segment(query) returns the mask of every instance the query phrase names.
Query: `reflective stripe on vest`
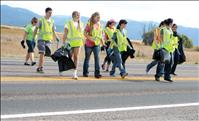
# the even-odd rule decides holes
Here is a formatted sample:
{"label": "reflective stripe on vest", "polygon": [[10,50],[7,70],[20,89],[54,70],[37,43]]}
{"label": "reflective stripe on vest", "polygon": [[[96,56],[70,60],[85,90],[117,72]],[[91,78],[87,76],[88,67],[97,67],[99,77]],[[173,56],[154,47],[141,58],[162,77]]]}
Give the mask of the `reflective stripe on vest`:
{"label": "reflective stripe on vest", "polygon": [[40,34],[39,32],[40,37],[44,40],[52,40],[53,38],[53,28],[52,28],[54,23],[52,19],[51,18],[51,22],[49,24],[45,18],[41,18],[40,20],[42,24],[42,26],[40,30]]}
{"label": "reflective stripe on vest", "polygon": [[102,31],[100,23],[98,23],[98,29],[94,28],[93,27],[92,34],[92,38],[95,42],[95,45],[99,45],[100,44],[100,40],[102,40]]}
{"label": "reflective stripe on vest", "polygon": [[[99,45],[100,44],[100,40],[102,40],[102,31],[100,22],[96,23],[98,24],[98,29],[97,29],[93,27],[92,32],[91,30],[91,35],[89,35],[93,38],[91,39],[95,41],[95,45]],[[87,26],[89,26],[91,29],[90,22],[91,21],[88,21]]]}
{"label": "reflective stripe on vest", "polygon": [[95,45],[99,45],[100,44],[100,40],[102,40],[102,31],[100,23],[98,23],[98,29],[94,28],[93,27],[92,34],[92,38],[95,42]]}

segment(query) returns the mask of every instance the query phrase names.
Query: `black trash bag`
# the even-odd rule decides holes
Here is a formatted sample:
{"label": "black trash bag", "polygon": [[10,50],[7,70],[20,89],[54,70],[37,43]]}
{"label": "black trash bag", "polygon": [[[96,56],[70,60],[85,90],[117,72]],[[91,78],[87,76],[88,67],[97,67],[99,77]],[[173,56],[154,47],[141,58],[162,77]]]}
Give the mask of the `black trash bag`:
{"label": "black trash bag", "polygon": [[178,47],[179,53],[179,57],[178,64],[181,64],[185,62],[186,60],[186,58],[183,47],[183,41],[181,37],[178,39],[181,39],[177,42],[179,43]]}
{"label": "black trash bag", "polygon": [[69,44],[65,44],[67,45],[63,46],[55,51],[54,54],[51,55],[51,57],[55,62],[62,56],[71,57],[71,53],[70,55],[71,51],[71,48]]}
{"label": "black trash bag", "polygon": [[128,45],[127,48],[126,54],[129,56],[131,57],[129,58],[134,58],[135,56],[134,57],[135,50],[134,49],[129,47]]}
{"label": "black trash bag", "polygon": [[185,62],[186,61],[186,57],[184,53],[183,53],[179,55],[178,64],[181,64]]}
{"label": "black trash bag", "polygon": [[[55,53],[51,55],[51,58],[54,59],[52,60],[56,62],[58,60],[63,56],[65,55],[64,50],[64,48],[60,48],[54,52]],[[66,50],[66,52],[67,52],[67,51]]]}
{"label": "black trash bag", "polygon": [[170,53],[165,49],[164,48],[160,49],[159,53],[160,51],[160,62],[167,64],[169,64],[171,59]]}
{"label": "black trash bag", "polygon": [[174,64],[178,64],[180,55],[178,48],[174,50],[176,51],[173,52],[173,58]]}
{"label": "black trash bag", "polygon": [[20,42],[22,47],[25,49],[26,48],[25,44],[25,40],[21,40],[21,42]]}
{"label": "black trash bag", "polygon": [[127,38],[128,44],[129,42],[130,48],[128,45],[127,48],[127,54],[131,57],[129,58],[134,58],[135,56],[134,57],[135,51],[135,50],[129,38]]}
{"label": "black trash bag", "polygon": [[49,47],[47,46],[45,46],[45,56],[50,57],[51,57],[51,51]]}
{"label": "black trash bag", "polygon": [[135,52],[135,51],[131,42],[129,38],[127,38],[127,39],[129,45],[127,47],[127,51],[125,51],[121,52],[122,60],[124,64],[128,58],[128,57],[132,58],[136,57],[134,56]]}
{"label": "black trash bag", "polygon": [[161,60],[160,54],[160,50],[154,50],[154,52],[152,58],[153,59],[159,61]]}
{"label": "black trash bag", "polygon": [[170,55],[170,54],[166,49],[162,48],[158,50],[155,50],[153,55],[153,59],[161,62],[166,64],[170,63],[171,56]]}
{"label": "black trash bag", "polygon": [[76,68],[74,63],[71,57],[70,51],[71,52],[68,48],[64,47],[62,47],[60,48],[54,52],[55,53],[51,55],[51,57],[55,62],[58,61],[59,72],[68,71],[66,70],[74,69]]}
{"label": "black trash bag", "polygon": [[103,45],[100,49],[102,50],[100,51],[104,51],[105,50]]}
{"label": "black trash bag", "polygon": [[134,49],[134,48],[129,38],[127,36],[127,40],[131,48]]}
{"label": "black trash bag", "polygon": [[68,71],[66,70],[75,69],[76,68],[74,63],[72,59],[65,56],[62,56],[58,61],[59,72]]}

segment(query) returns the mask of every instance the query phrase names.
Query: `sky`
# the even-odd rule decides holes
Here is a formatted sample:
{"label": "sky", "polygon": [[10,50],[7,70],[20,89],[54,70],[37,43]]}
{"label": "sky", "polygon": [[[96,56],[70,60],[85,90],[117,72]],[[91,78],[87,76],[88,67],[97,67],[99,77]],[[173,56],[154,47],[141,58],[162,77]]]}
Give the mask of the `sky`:
{"label": "sky", "polygon": [[93,13],[97,11],[101,14],[101,19],[103,20],[116,19],[114,20],[118,21],[121,19],[129,19],[139,21],[150,21],[159,22],[167,18],[173,18],[175,23],[179,25],[181,25],[189,27],[199,28],[199,17],[198,13],[199,9],[199,1],[1,1],[2,6],[3,5],[8,5],[14,7],[26,8],[40,15],[44,15],[44,11],[46,7],[50,7],[53,8],[53,15],[71,15],[73,11],[77,10],[78,11],[80,12],[81,16],[83,16],[90,17],[92,13]]}

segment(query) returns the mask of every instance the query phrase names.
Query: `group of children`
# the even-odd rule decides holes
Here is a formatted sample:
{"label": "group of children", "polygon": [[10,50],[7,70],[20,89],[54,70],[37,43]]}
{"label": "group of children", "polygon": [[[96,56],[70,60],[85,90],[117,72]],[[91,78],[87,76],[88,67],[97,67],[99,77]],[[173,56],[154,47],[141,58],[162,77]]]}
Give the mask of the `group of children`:
{"label": "group of children", "polygon": [[[112,67],[110,71],[110,76],[115,76],[115,71],[117,67],[119,68],[121,77],[124,78],[128,75],[125,68],[124,62],[122,59],[122,53],[126,52],[128,48],[132,48],[127,40],[127,31],[126,29],[127,21],[123,19],[119,21],[119,22],[116,28],[116,22],[112,19],[108,21],[104,29],[103,28],[100,22],[100,14],[97,12],[93,13],[88,21],[85,26],[80,19],[80,14],[77,10],[72,13],[72,19],[66,22],[64,26],[63,45],[69,43],[71,50],[71,56],[73,60],[75,65],[75,69],[73,75],[73,79],[78,79],[78,74],[77,74],[80,52],[82,45],[85,49],[85,57],[83,65],[83,76],[88,78],[89,70],[89,65],[90,57],[93,51],[95,64],[94,66],[95,70],[94,75],[97,78],[101,78],[102,76],[100,73],[100,45],[106,49],[107,54],[101,67],[104,70],[109,71],[109,67],[112,61],[113,62]],[[34,17],[29,25],[26,26],[23,40],[21,42],[22,46],[24,47],[25,40],[28,47],[28,51],[24,65],[28,65],[28,59],[30,59],[32,66],[36,64],[34,60],[34,56],[35,40],[38,40],[37,45],[39,52],[39,62],[38,67],[36,71],[40,73],[44,73],[43,66],[44,68],[44,62],[46,51],[46,49],[50,50],[51,46],[52,40],[59,38],[56,33],[55,30],[54,20],[51,18],[52,14],[52,9],[48,7],[45,11],[45,16],[39,19]],[[173,37],[172,31],[170,30],[173,24],[173,19],[166,19],[161,25],[158,29],[159,31],[160,39],[154,38],[153,44],[155,51],[161,48],[165,48],[171,56],[170,60],[171,60],[169,64],[165,64],[160,62],[156,60],[150,64],[147,68],[147,73],[153,65],[158,64],[157,72],[155,78],[158,81],[164,70],[165,80],[172,81],[170,75],[173,61],[172,57],[175,50],[171,42]],[[110,52],[112,52],[114,56],[114,59],[111,59],[109,55]],[[105,69],[106,62],[107,65]]]}
{"label": "group of children", "polygon": [[[155,29],[153,34],[154,36],[152,44],[152,48],[154,49],[153,59],[155,59],[149,64],[148,64],[146,68],[146,72],[148,73],[151,68],[156,65],[157,65],[156,73],[155,75],[155,79],[156,81],[160,81],[160,78],[163,74],[164,76],[164,80],[171,82],[173,82],[173,80],[171,78],[171,74],[175,76],[176,76],[175,72],[177,64],[183,63],[185,61],[185,57],[183,49],[183,44],[182,39],[177,33],[177,25],[175,24],[173,24],[173,19],[169,18],[160,23],[159,27],[158,27]],[[162,61],[166,58],[169,61]]]}
{"label": "group of children", "polygon": [[[90,57],[93,51],[95,63],[95,69],[94,76],[97,78],[101,78],[102,76],[100,73],[100,46],[104,46],[107,50],[111,50],[114,54],[113,66],[110,72],[110,76],[115,76],[115,71],[117,66],[119,68],[121,77],[124,78],[128,75],[123,65],[121,54],[123,51],[127,51],[127,46],[128,46],[126,29],[127,21],[125,20],[120,20],[116,28],[116,22],[112,19],[108,21],[104,30],[100,22],[100,13],[96,12],[92,14],[85,27],[84,26],[80,19],[80,14],[77,10],[72,13],[72,19],[66,22],[64,27],[63,44],[69,43],[71,50],[71,55],[73,60],[75,64],[75,69],[73,75],[73,79],[78,79],[77,71],[78,69],[79,57],[81,48],[84,44],[85,52],[85,57],[83,67],[83,76],[88,78],[89,70],[89,65]],[[45,16],[39,19],[34,17],[29,25],[26,26],[23,40],[21,42],[22,46],[24,46],[25,40],[28,46],[28,51],[24,65],[28,65],[28,59],[30,59],[32,63],[32,66],[36,64],[34,61],[34,56],[35,40],[38,39],[37,45],[39,52],[39,62],[38,67],[36,71],[40,73],[44,73],[43,69],[46,49],[50,49],[51,47],[52,40],[58,38],[57,33],[56,35],[54,21],[51,17],[52,13],[52,8],[46,8],[45,12]],[[107,56],[105,62],[108,61],[108,65],[110,65],[110,58],[111,57]],[[102,65],[104,70],[105,63]]]}

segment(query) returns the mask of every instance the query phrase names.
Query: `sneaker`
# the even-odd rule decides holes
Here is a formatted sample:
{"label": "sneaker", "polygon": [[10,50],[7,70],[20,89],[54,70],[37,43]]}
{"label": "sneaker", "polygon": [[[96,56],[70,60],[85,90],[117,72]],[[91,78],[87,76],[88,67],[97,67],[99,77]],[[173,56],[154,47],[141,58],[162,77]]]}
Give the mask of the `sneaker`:
{"label": "sneaker", "polygon": [[174,76],[176,76],[178,75],[174,73],[170,73]]}
{"label": "sneaker", "polygon": [[110,76],[115,75],[115,71],[112,71],[112,69],[109,73]]}
{"label": "sneaker", "polygon": [[77,75],[73,75],[73,79],[78,80],[78,76]]}
{"label": "sneaker", "polygon": [[29,66],[31,65],[29,64],[26,62],[25,61],[24,65]]}
{"label": "sneaker", "polygon": [[44,73],[43,68],[42,67],[38,67],[37,70],[38,73]]}
{"label": "sneaker", "polygon": [[146,70],[147,75],[149,71],[150,70],[148,66],[147,65],[145,72]]}
{"label": "sneaker", "polygon": [[170,79],[165,78],[164,80],[170,82],[174,82]]}
{"label": "sneaker", "polygon": [[110,77],[115,77],[115,75],[114,74],[110,74]]}
{"label": "sneaker", "polygon": [[83,74],[83,77],[88,77],[88,74]]}
{"label": "sneaker", "polygon": [[129,74],[127,73],[123,73],[125,74],[121,74],[121,77],[124,78]]}
{"label": "sneaker", "polygon": [[94,78],[101,78],[103,76],[99,74],[94,76],[96,77]]}
{"label": "sneaker", "polygon": [[33,67],[36,63],[37,62],[32,62],[31,66],[32,65]]}
{"label": "sneaker", "polygon": [[155,76],[155,81],[160,81],[160,77]]}

